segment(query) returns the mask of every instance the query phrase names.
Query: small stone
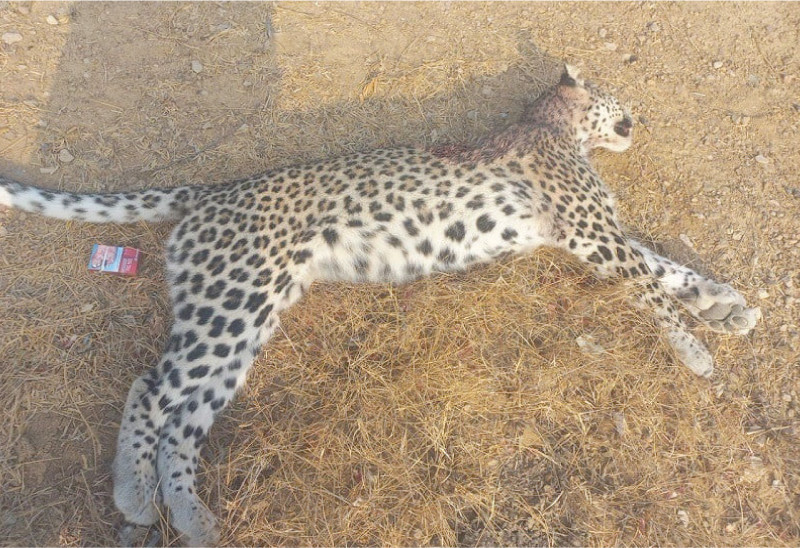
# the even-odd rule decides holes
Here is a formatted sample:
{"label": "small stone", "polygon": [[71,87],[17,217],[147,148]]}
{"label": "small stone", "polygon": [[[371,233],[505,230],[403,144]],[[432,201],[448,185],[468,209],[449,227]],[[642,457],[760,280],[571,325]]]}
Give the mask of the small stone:
{"label": "small stone", "polygon": [[761,164],[769,164],[770,162],[769,158],[766,157],[761,154],[758,154],[754,159],[755,159],[755,161]]}
{"label": "small stone", "polygon": [[658,32],[661,30],[660,25],[656,22],[654,21],[647,24],[647,28],[652,32]]}
{"label": "small stone", "polygon": [[63,162],[64,163],[69,163],[73,161],[74,157],[67,149],[63,149],[59,152],[58,157],[59,161]]}
{"label": "small stone", "polygon": [[689,523],[689,515],[687,511],[683,510],[678,510],[676,513],[679,521],[684,527],[688,527]]}
{"label": "small stone", "polygon": [[680,235],[679,233],[679,239],[688,247],[692,249],[696,249],[693,243],[689,237],[685,234],[681,233]]}
{"label": "small stone", "polygon": [[58,169],[58,167],[54,166],[50,166],[52,167],[44,167],[40,168],[40,173],[48,175],[55,173]]}
{"label": "small stone", "polygon": [[59,23],[58,19],[54,16],[52,15],[48,15],[46,19],[46,21],[49,25],[53,25],[54,26],[59,24]]}
{"label": "small stone", "polygon": [[618,46],[617,45],[616,43],[608,42],[607,41],[604,45],[607,50],[612,51],[616,51]]}
{"label": "small stone", "polygon": [[637,55],[632,54],[628,53],[623,56],[623,61],[626,63],[631,64],[635,63],[638,59]]}
{"label": "small stone", "polygon": [[617,432],[620,437],[624,437],[626,433],[627,425],[624,413],[620,412],[615,412],[611,415],[613,415],[615,426]]}
{"label": "small stone", "polygon": [[766,475],[767,471],[761,458],[756,456],[751,456],[749,459],[749,466],[744,469],[741,474],[741,479],[748,483],[757,483],[763,479]]}
{"label": "small stone", "polygon": [[29,15],[30,13],[30,8],[26,6],[20,6],[17,8],[19,13],[23,15]]}
{"label": "small stone", "polygon": [[0,226],[0,238],[1,238],[5,237],[8,233],[8,231],[5,226],[1,225]]}
{"label": "small stone", "polygon": [[607,36],[608,32],[605,28],[600,28],[598,32],[600,38],[604,38]]}
{"label": "small stone", "polygon": [[22,41],[22,35],[17,32],[7,32],[2,34],[2,42],[8,45],[11,45],[18,42]]}
{"label": "small stone", "polygon": [[763,300],[769,298],[769,291],[764,288],[760,288],[762,289],[759,289],[757,294],[759,299]]}
{"label": "small stone", "polygon": [[199,61],[194,59],[191,63],[191,68],[193,72],[198,73],[202,72],[204,68],[203,64]]}
{"label": "small stone", "polygon": [[600,345],[596,343],[593,336],[589,335],[581,335],[575,339],[576,343],[581,350],[586,353],[592,355],[599,355],[605,352],[605,349]]}
{"label": "small stone", "polygon": [[793,399],[791,394],[787,393],[784,393],[782,396],[782,400],[785,402],[790,403],[792,400]]}
{"label": "small stone", "polygon": [[752,87],[756,87],[760,82],[760,80],[759,76],[754,74],[750,74],[747,78],[747,84]]}
{"label": "small stone", "polygon": [[719,69],[722,68],[723,64],[723,62],[717,60],[712,63],[712,67],[715,69]]}

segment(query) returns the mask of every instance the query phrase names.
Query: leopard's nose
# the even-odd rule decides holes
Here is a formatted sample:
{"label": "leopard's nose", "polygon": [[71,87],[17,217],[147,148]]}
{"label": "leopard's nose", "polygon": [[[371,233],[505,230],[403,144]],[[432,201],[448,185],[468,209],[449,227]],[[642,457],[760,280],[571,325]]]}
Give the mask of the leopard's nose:
{"label": "leopard's nose", "polygon": [[625,116],[621,121],[615,124],[614,128],[614,132],[620,136],[624,137],[628,137],[633,126],[633,121],[629,116]]}

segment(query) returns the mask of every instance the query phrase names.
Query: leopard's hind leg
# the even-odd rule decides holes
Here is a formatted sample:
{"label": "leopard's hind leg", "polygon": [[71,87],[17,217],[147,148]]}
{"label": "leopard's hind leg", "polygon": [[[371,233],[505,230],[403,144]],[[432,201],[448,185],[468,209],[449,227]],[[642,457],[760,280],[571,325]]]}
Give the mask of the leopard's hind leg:
{"label": "leopard's hind leg", "polygon": [[232,399],[239,388],[244,385],[248,371],[258,351],[278,325],[277,314],[270,313],[264,326],[241,340],[244,346],[236,351],[232,346],[229,352],[224,350],[219,352],[223,357],[212,365],[204,381],[182,405],[174,410],[161,431],[158,450],[157,467],[161,482],[160,486],[164,506],[170,509],[170,523],[185,536],[185,543],[194,546],[206,546],[218,544],[220,538],[216,518],[199,497],[196,490],[196,479],[202,445],[217,416]]}

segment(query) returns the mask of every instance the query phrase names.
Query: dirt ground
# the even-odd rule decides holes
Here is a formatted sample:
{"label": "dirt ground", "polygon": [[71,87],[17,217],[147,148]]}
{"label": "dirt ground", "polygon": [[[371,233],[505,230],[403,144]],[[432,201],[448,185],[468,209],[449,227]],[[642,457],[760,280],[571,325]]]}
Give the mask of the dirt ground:
{"label": "dirt ground", "polygon": [[[245,176],[279,165],[381,146],[471,141],[511,122],[567,60],[630,105],[636,119],[635,145],[623,155],[597,154],[598,168],[618,195],[622,218],[633,233],[664,246],[668,254],[732,284],[764,312],[763,322],[745,339],[698,331],[715,355],[718,370],[711,381],[698,379],[676,363],[653,325],[626,303],[621,286],[596,283],[566,257],[547,251],[400,287],[321,285],[284,317],[282,331],[264,351],[244,391],[212,430],[201,478],[202,497],[222,520],[224,543],[239,545],[800,545],[800,272],[800,154],[800,5],[793,3],[369,3],[0,3],[0,174],[60,189],[92,191],[210,183]],[[162,271],[167,225],[102,226],[59,222],[3,210],[0,221],[0,545],[113,545],[120,517],[113,508],[109,471],[121,407],[130,382],[158,360],[170,319]],[[92,243],[134,246],[145,252],[140,275],[129,280],[85,272]],[[162,523],[164,542],[180,542]]]}

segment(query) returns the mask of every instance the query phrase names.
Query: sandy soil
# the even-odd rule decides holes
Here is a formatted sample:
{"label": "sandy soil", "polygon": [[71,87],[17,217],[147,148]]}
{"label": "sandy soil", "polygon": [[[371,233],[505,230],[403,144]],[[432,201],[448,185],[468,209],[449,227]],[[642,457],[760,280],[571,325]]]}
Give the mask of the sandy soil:
{"label": "sandy soil", "polygon": [[[715,354],[718,369],[713,381],[699,380],[675,364],[653,326],[625,303],[621,288],[595,283],[564,257],[546,253],[400,287],[320,286],[284,318],[284,327],[254,368],[249,385],[211,433],[202,482],[203,497],[222,520],[225,543],[317,545],[659,544],[800,545],[800,423],[799,242],[800,7],[792,3],[371,4],[59,3],[0,2],[0,173],[26,182],[70,190],[106,190],[208,183],[254,174],[268,167],[387,145],[470,141],[511,122],[567,60],[630,105],[638,122],[634,147],[624,155],[598,154],[597,164],[618,195],[622,217],[633,232],[662,246],[669,254],[737,287],[765,313],[761,326],[744,340],[700,332]],[[129,382],[157,360],[170,320],[162,270],[167,225],[91,226],[0,210],[0,545],[88,545],[113,543],[120,517],[113,508],[109,471],[119,414]],[[141,273],[133,280],[91,275],[84,270],[94,242],[138,247],[145,253]],[[588,336],[606,350],[598,355],[582,352],[575,340]],[[164,541],[180,542],[162,523]]]}

